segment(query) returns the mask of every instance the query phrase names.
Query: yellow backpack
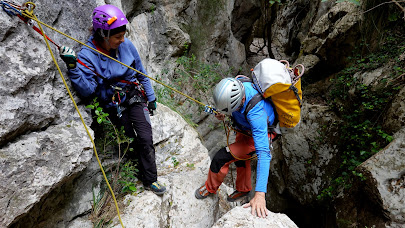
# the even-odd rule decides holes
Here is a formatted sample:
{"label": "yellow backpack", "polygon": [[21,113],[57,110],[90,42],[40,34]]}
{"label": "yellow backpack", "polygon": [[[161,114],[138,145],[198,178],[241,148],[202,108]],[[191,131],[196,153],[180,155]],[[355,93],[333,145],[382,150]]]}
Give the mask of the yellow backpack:
{"label": "yellow backpack", "polygon": [[[302,102],[301,77],[305,70],[303,65],[299,64],[292,68],[290,68],[288,61],[282,60],[279,61],[274,59],[266,58],[257,64],[252,71],[252,77],[254,85],[261,95],[264,98],[272,103],[276,110],[278,119],[278,124],[282,133],[286,133],[293,129],[300,121],[300,118]],[[257,99],[252,99],[252,103],[258,103]],[[256,104],[249,104],[246,106],[251,108]]]}

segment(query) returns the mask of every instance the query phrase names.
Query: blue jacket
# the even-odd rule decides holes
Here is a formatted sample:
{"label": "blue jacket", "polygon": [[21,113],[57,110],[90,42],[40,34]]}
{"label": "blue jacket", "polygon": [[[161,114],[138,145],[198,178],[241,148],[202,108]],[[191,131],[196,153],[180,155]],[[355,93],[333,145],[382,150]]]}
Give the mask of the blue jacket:
{"label": "blue jacket", "polygon": [[275,117],[274,111],[272,106],[268,101],[262,100],[258,103],[248,112],[246,121],[244,112],[248,103],[252,98],[252,97],[259,92],[253,87],[251,82],[244,82],[245,94],[246,99],[241,109],[232,113],[232,115],[237,123],[245,130],[251,131],[253,138],[257,156],[258,156],[257,172],[256,185],[255,191],[262,192],[267,192],[267,184],[268,180],[271,157],[268,134],[268,125],[273,124]]}
{"label": "blue jacket", "polygon": [[[110,59],[105,56],[94,51],[85,46],[84,45],[76,57],[93,70],[107,79],[113,79],[108,82],[98,76],[90,70],[78,63],[77,67],[69,70],[69,76],[74,87],[81,96],[88,97],[92,95],[96,96],[109,107],[114,106],[112,102],[112,97],[114,93],[114,90],[111,85],[123,88],[129,85],[128,84],[114,81],[116,78],[133,82],[137,80],[143,85],[148,101],[156,100],[153,88],[148,78]],[[116,51],[114,58],[123,63],[134,68],[147,75],[146,71],[143,66],[137,50],[130,40],[126,38]],[[96,49],[96,48],[92,41],[94,37],[90,37],[86,44],[91,47]],[[126,96],[121,97],[121,102],[125,102]]]}

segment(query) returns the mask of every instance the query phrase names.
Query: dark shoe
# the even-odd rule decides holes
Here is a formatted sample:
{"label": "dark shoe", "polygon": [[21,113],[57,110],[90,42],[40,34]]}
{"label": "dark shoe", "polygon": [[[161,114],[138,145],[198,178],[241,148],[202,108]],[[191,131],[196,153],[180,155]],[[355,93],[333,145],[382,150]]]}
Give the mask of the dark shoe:
{"label": "dark shoe", "polygon": [[149,186],[145,186],[145,190],[149,190],[153,192],[157,195],[161,195],[165,193],[166,189],[166,187],[162,185],[157,181],[155,182],[154,182],[150,185]]}
{"label": "dark shoe", "polygon": [[195,197],[198,199],[203,199],[207,198],[210,194],[214,194],[212,193],[210,193],[207,189],[205,185],[205,184],[199,188],[195,191]]}
{"label": "dark shoe", "polygon": [[233,202],[247,195],[247,193],[248,195],[250,191],[248,192],[244,192],[234,191],[232,194],[227,197],[227,201],[229,202]]}

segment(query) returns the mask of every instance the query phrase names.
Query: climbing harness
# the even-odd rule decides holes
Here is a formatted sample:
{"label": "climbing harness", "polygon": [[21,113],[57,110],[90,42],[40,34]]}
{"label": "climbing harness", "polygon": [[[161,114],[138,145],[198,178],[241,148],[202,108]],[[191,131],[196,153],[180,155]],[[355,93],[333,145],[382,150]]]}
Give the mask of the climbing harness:
{"label": "climbing harness", "polygon": [[[223,120],[223,124],[224,126],[225,132],[227,139],[227,147],[231,155],[237,160],[243,160],[241,161],[250,160],[255,160],[253,159],[257,158],[257,154],[248,158],[241,158],[237,156],[233,153],[232,152],[231,147],[230,149],[229,139],[231,131],[242,134],[249,137],[252,137],[251,133],[244,131],[232,126],[232,124]],[[278,140],[279,135],[273,131],[269,131],[269,135],[268,135],[270,150],[272,150],[272,144],[277,138]]]}

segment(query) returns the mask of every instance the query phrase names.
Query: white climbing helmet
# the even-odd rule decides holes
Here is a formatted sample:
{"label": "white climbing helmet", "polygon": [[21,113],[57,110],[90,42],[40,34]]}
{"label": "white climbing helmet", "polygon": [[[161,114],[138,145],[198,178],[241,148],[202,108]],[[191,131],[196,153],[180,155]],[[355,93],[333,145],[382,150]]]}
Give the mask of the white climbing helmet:
{"label": "white climbing helmet", "polygon": [[226,114],[231,114],[239,108],[242,102],[243,97],[245,92],[243,84],[238,80],[234,78],[224,78],[218,83],[214,89],[213,94],[213,98],[216,105],[216,109],[220,112]]}

